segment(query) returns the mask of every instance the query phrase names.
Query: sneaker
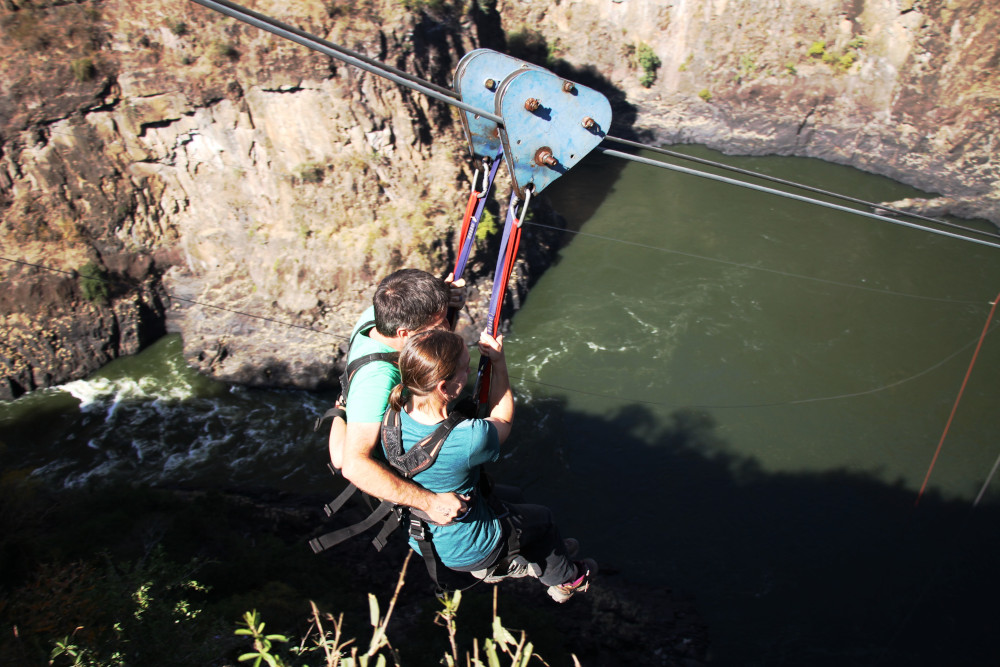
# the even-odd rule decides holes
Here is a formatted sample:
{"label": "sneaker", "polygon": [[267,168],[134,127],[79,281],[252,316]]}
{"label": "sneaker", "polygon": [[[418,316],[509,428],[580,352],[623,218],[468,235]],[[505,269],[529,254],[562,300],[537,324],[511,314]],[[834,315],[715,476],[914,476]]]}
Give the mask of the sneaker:
{"label": "sneaker", "polygon": [[575,564],[577,568],[578,578],[560,585],[550,586],[547,590],[550,597],[557,602],[563,603],[570,599],[574,594],[585,592],[589,589],[589,585],[592,579],[598,573],[598,566],[595,560],[589,559],[585,559],[582,561],[576,561]]}
{"label": "sneaker", "polygon": [[578,541],[574,538],[565,538],[563,541],[566,554],[567,557],[571,559],[576,557],[579,553],[580,545]]}

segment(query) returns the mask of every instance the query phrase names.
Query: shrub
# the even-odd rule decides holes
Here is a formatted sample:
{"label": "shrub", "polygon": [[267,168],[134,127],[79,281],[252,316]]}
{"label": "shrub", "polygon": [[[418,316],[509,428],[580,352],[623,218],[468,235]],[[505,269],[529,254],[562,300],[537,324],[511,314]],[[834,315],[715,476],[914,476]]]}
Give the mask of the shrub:
{"label": "shrub", "polygon": [[92,60],[88,57],[84,57],[72,61],[70,67],[73,74],[77,81],[82,83],[93,79],[96,74],[97,69]]}
{"label": "shrub", "polygon": [[176,20],[168,20],[168,29],[176,36],[181,37],[187,35],[189,32],[189,28],[184,21]]}
{"label": "shrub", "polygon": [[852,51],[848,51],[841,56],[837,62],[838,68],[844,71],[849,70],[857,60],[857,54]]}
{"label": "shrub", "polygon": [[650,87],[656,78],[656,70],[661,66],[661,61],[650,46],[645,43],[640,43],[637,48],[636,53],[636,59],[638,64],[642,71],[639,81],[642,86],[647,88]]}
{"label": "shrub", "polygon": [[294,170],[294,177],[298,182],[316,184],[322,182],[325,174],[325,167],[322,163],[316,162],[308,162],[298,165]]}
{"label": "shrub", "polygon": [[825,41],[814,41],[807,51],[807,56],[815,58],[823,58],[825,54],[826,50],[826,45]]}
{"label": "shrub", "polygon": [[476,231],[476,241],[482,241],[496,233],[499,229],[496,218],[489,210],[484,209],[482,217]]}
{"label": "shrub", "polygon": [[701,90],[698,95],[701,99],[706,102],[711,102],[712,96],[709,90],[706,88]]}
{"label": "shrub", "polygon": [[87,301],[94,302],[107,302],[110,295],[109,283],[106,272],[103,267],[92,261],[85,265],[78,271],[80,283],[81,294]]}

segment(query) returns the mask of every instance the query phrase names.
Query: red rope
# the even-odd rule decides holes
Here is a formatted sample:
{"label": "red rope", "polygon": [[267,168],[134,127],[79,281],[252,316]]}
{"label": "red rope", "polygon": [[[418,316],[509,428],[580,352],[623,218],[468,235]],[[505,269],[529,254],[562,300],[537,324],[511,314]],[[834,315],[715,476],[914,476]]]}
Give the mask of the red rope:
{"label": "red rope", "polygon": [[914,506],[917,506],[924,492],[933,469],[939,455],[971,373],[994,315],[997,305],[1000,300],[1000,293],[994,301],[966,373],[935,452],[921,487],[916,498]]}

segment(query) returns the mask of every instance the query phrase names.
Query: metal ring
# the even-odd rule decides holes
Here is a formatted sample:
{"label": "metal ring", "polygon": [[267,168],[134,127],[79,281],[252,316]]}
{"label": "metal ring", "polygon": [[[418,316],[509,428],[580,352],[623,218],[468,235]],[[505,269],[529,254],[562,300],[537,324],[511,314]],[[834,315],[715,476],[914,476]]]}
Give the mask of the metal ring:
{"label": "metal ring", "polygon": [[477,195],[477,199],[483,199],[487,194],[488,189],[487,184],[488,175],[491,161],[490,157],[484,157],[482,161],[483,165],[483,190],[476,192],[475,187],[476,183],[478,179],[479,169],[476,170],[473,181],[473,190]]}
{"label": "metal ring", "polygon": [[[530,201],[532,190],[531,184],[530,184],[524,188],[525,195],[524,204],[521,212],[522,216],[515,215],[515,222],[516,226],[520,228],[522,224],[523,215],[526,214],[529,201]],[[515,211],[516,214],[516,208]]]}

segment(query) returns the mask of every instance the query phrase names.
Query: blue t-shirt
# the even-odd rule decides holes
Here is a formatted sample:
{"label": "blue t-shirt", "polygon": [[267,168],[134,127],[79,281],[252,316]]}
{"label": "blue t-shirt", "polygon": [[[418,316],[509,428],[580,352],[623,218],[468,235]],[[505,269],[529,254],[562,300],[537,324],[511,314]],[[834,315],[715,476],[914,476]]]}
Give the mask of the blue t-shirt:
{"label": "blue t-shirt", "polygon": [[[480,478],[480,465],[499,460],[500,445],[496,428],[486,420],[475,419],[461,422],[452,430],[444,444],[435,463],[428,469],[415,475],[413,480],[425,488],[436,493],[451,492],[468,495],[474,490]],[[444,526],[430,525],[434,546],[443,564],[449,567],[466,567],[479,563],[489,556],[501,540],[502,532],[500,521],[484,499],[477,496],[468,514],[460,521]],[[426,425],[413,420],[405,411],[400,414],[403,446],[407,451],[415,444],[435,430],[438,425]],[[418,551],[417,543],[411,537],[410,546]]]}

